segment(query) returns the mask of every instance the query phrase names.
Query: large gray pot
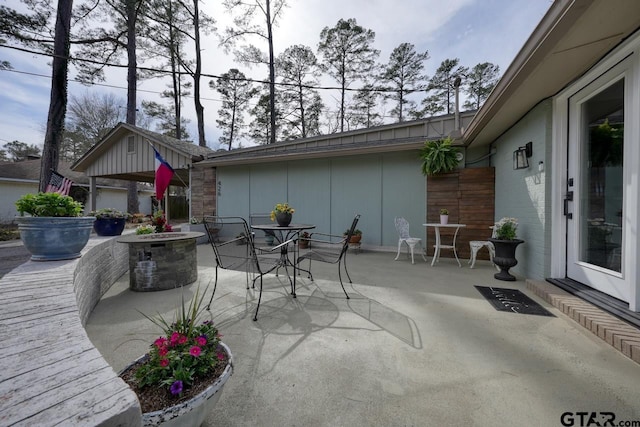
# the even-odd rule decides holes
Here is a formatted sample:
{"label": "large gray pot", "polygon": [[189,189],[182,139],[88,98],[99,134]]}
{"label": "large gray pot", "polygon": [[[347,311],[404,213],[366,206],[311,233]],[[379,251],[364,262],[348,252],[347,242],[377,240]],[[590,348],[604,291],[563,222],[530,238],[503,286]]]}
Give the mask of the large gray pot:
{"label": "large gray pot", "polygon": [[31,260],[36,261],[47,261],[71,259],[80,257],[82,249],[86,246],[96,217],[16,217],[22,242],[32,255]]}

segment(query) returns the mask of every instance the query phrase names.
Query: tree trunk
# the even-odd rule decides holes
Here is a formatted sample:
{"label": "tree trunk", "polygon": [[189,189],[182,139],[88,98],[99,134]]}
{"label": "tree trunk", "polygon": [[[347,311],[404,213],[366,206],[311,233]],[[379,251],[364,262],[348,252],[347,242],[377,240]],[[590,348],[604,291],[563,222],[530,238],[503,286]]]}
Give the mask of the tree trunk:
{"label": "tree trunk", "polygon": [[54,54],[52,65],[52,76],[50,98],[50,103],[47,121],[47,126],[43,150],[40,174],[39,191],[44,192],[48,184],[53,170],[58,169],[59,150],[63,136],[67,102],[67,89],[68,61],[70,46],[70,26],[73,4],[73,0],[59,0],[57,7],[57,16],[55,29]]}
{"label": "tree trunk", "polygon": [[194,76],[194,98],[195,110],[197,118],[197,122],[199,146],[206,147],[205,131],[204,124],[204,108],[200,99],[200,83],[202,64],[200,38],[199,15],[199,7],[198,0],[193,0],[194,10],[194,35],[196,58],[196,66]]}
{"label": "tree trunk", "polygon": [[270,80],[269,84],[270,96],[270,143],[276,143],[276,120],[275,97],[275,69],[274,62],[273,39],[271,18],[270,9],[270,0],[266,0],[266,15],[268,36],[269,54],[269,72]]}
{"label": "tree trunk", "polygon": [[[127,53],[128,60],[127,81],[127,123],[135,126],[136,122],[136,113],[137,69],[135,29],[137,17],[136,16],[136,0],[127,0]],[[130,213],[139,213],[139,208],[137,189],[137,182],[129,181],[127,187],[127,211]]]}

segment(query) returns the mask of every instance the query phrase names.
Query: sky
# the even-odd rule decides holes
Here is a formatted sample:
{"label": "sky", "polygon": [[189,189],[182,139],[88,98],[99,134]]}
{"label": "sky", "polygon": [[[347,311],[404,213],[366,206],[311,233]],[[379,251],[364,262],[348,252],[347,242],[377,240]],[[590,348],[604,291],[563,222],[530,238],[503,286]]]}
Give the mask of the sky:
{"label": "sky", "polygon": [[[380,50],[379,63],[386,63],[393,49],[404,42],[414,44],[417,52],[428,51],[430,58],[425,63],[425,72],[430,77],[444,59],[460,58],[460,65],[471,67],[482,62],[490,62],[500,66],[501,73],[506,70],[551,5],[551,0],[288,0],[288,6],[284,11],[274,32],[274,47],[276,55],[295,44],[303,44],[316,50],[322,28],[335,26],[339,19],[355,18],[358,24],[376,33],[374,48]],[[49,105],[51,72],[48,58],[17,51],[0,46],[0,60],[11,61],[14,71],[0,71],[0,146],[15,140],[42,147]],[[234,62],[233,54],[227,54],[219,47],[216,35],[209,35],[203,43],[203,74],[220,75],[232,68],[237,68],[248,76],[263,80],[268,74],[267,66],[250,68]],[[126,105],[126,76],[120,69],[107,72],[107,80],[99,86],[86,86],[70,80],[68,88],[69,96],[80,97],[87,93],[112,93]],[[217,111],[221,105],[218,93],[209,88],[209,78],[202,79],[206,140],[210,148],[217,149],[220,133],[216,126]],[[139,82],[138,104],[142,99],[166,103],[159,95],[168,81],[153,79]],[[224,11],[219,1],[205,0],[202,7],[204,12],[215,18],[220,30],[230,24],[230,15]],[[184,116],[191,121],[187,126],[192,140],[197,140],[196,122],[192,99],[186,99],[183,108]],[[327,91],[322,94],[326,104],[331,108],[340,93]],[[0,5],[19,9],[19,0],[0,0]],[[71,67],[69,75],[72,80],[76,72]],[[322,80],[323,84],[336,85],[330,80]],[[252,40],[259,47],[260,40]]]}

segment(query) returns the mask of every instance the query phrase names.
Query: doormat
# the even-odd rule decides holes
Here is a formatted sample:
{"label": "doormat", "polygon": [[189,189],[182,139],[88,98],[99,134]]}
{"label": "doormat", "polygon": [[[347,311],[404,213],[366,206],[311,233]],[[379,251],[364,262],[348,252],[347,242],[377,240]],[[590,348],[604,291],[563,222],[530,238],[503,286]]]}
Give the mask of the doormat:
{"label": "doormat", "polygon": [[534,315],[555,317],[554,315],[519,290],[504,288],[500,288],[481,286],[474,286],[491,304],[496,310],[501,311],[513,312],[521,314],[529,314]]}

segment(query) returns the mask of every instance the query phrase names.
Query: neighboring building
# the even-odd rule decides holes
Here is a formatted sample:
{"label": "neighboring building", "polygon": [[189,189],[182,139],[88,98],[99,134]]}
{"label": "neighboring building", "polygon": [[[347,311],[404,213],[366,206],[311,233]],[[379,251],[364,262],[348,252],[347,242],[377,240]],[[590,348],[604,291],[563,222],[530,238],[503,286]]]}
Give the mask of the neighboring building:
{"label": "neighboring building", "polygon": [[[40,167],[41,163],[40,159],[35,159],[16,162],[0,162],[0,223],[11,223],[18,214],[14,203],[24,194],[38,192],[39,184]],[[126,181],[111,179],[99,179],[96,184],[96,207],[101,208],[109,207],[125,211],[127,207],[127,194]],[[91,210],[87,203],[89,192],[89,180],[84,174],[71,171],[67,162],[59,161],[58,173],[73,181],[72,194],[75,198],[85,204],[85,214]],[[138,191],[140,213],[151,214],[151,198],[153,191],[152,187],[140,185]]]}
{"label": "neighboring building", "polygon": [[[149,183],[152,187],[155,177],[155,160],[154,147],[176,172],[170,185],[186,188],[187,199],[189,199],[187,216],[200,216],[213,213],[215,200],[213,192],[208,198],[203,196],[203,189],[209,181],[213,171],[200,169],[194,177],[193,165],[214,151],[207,148],[120,122],[112,130],[70,167],[74,172],[82,172],[89,178],[89,206],[94,207],[98,200],[92,196],[98,194],[96,183],[99,178],[106,178]],[[172,218],[170,209],[165,206],[167,217]]]}

